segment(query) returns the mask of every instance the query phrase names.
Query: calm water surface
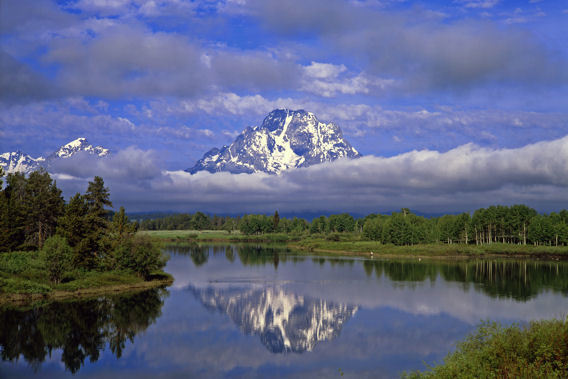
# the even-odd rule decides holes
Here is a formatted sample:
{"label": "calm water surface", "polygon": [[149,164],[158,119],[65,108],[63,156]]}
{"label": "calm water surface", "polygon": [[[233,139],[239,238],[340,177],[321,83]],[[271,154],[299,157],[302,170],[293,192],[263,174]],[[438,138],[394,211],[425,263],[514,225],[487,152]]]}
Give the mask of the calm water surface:
{"label": "calm water surface", "polygon": [[424,369],[424,362],[431,364],[441,360],[455,344],[484,319],[509,323],[564,316],[568,313],[568,263],[559,262],[490,261],[440,262],[346,259],[299,256],[285,250],[251,246],[195,246],[167,249],[172,256],[165,269],[176,277],[172,287],[125,296],[104,297],[88,301],[56,303],[30,310],[0,309],[1,377],[35,376],[40,377],[82,376],[93,377],[341,377],[395,377],[404,371]]}

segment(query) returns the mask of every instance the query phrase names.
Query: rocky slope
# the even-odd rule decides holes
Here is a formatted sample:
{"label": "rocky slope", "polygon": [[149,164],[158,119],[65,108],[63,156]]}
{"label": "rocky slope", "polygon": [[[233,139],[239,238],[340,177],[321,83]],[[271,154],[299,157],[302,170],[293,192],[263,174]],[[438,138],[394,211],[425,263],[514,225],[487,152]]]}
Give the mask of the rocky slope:
{"label": "rocky slope", "polygon": [[296,111],[284,109],[271,111],[259,127],[248,127],[239,135],[233,143],[220,149],[215,148],[206,153],[194,166],[185,170],[193,174],[199,171],[205,170],[213,173],[223,171],[235,173],[247,173],[264,172],[272,174],[278,174],[285,170],[292,168],[304,167],[345,157],[350,158],[356,158],[360,155],[343,136],[340,127],[332,123],[321,123],[314,114],[303,110]]}
{"label": "rocky slope", "polygon": [[49,166],[59,159],[67,159],[80,152],[84,152],[95,155],[99,157],[105,157],[111,152],[107,149],[100,146],[94,147],[84,138],[79,138],[62,146],[46,158],[42,157],[34,158],[29,155],[19,151],[0,154],[0,165],[4,170],[6,174],[11,173],[19,172],[27,174],[42,167],[49,170]]}

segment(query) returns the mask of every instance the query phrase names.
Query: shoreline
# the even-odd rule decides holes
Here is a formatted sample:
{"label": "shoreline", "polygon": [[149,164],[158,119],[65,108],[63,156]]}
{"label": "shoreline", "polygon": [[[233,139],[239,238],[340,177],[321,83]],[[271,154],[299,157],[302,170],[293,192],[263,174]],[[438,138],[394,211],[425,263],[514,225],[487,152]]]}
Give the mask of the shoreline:
{"label": "shoreline", "polygon": [[538,260],[568,260],[568,246],[548,246],[518,245],[495,243],[482,245],[448,244],[422,244],[406,246],[383,245],[373,241],[363,241],[354,239],[341,241],[331,241],[324,238],[295,236],[288,236],[280,234],[273,234],[252,236],[217,233],[197,233],[193,231],[178,230],[180,231],[170,231],[142,232],[165,245],[183,245],[205,243],[243,243],[276,244],[301,252],[339,256],[353,256],[383,258],[399,258],[448,259],[495,258],[525,259]]}
{"label": "shoreline", "polygon": [[14,307],[28,306],[38,302],[47,302],[69,300],[80,300],[87,299],[104,295],[112,295],[138,292],[154,288],[167,287],[171,285],[174,280],[172,276],[165,279],[157,279],[149,281],[145,281],[134,283],[110,285],[105,286],[84,288],[72,291],[54,290],[46,294],[34,293],[6,293],[0,294],[0,307],[7,306],[16,306]]}
{"label": "shoreline", "polygon": [[[406,251],[400,252],[361,251],[334,249],[328,249],[308,247],[291,244],[285,244],[288,248],[306,253],[311,253],[332,256],[354,257],[354,256],[370,258],[400,258],[407,259],[411,258],[422,259],[434,259],[465,260],[477,258],[496,259],[494,258],[515,259],[548,260],[562,261],[568,260],[568,256],[564,254],[528,252],[519,252],[513,253],[507,252],[499,253],[491,251],[479,252],[462,252],[448,253],[444,252],[436,253],[430,253],[426,250],[417,252]],[[405,247],[396,247],[402,250]],[[420,247],[420,245],[415,246]]]}

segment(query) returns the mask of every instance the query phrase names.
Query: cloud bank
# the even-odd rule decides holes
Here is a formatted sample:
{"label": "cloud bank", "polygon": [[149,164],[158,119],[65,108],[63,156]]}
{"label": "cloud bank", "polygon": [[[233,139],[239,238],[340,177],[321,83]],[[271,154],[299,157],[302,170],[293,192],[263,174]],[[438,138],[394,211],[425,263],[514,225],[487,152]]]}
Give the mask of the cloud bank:
{"label": "cloud bank", "polygon": [[58,185],[63,188],[66,196],[85,191],[87,181],[96,175],[102,176],[109,187],[115,206],[123,205],[130,211],[201,211],[225,214],[256,212],[269,213],[276,209],[285,213],[349,212],[365,214],[380,211],[390,211],[405,207],[424,212],[450,212],[469,211],[494,204],[508,204],[523,203],[543,211],[558,210],[566,207],[568,200],[568,136],[560,139],[528,145],[518,149],[489,149],[467,144],[443,153],[429,150],[413,151],[392,157],[367,156],[353,160],[348,159],[287,171],[280,175],[215,173],[201,172],[191,175],[182,171],[166,171],[159,168],[152,152],[131,147],[106,159],[89,162],[93,157],[85,155],[74,157],[53,168]]}

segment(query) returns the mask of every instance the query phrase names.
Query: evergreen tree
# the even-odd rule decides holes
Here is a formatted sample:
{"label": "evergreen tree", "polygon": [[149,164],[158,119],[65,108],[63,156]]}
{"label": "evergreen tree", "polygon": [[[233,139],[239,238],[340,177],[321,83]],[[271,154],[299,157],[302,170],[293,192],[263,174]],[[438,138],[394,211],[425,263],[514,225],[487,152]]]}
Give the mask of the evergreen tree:
{"label": "evergreen tree", "polygon": [[64,205],[64,201],[61,195],[61,190],[57,188],[55,183],[44,169],[39,171],[35,171],[30,174],[25,187],[25,195],[26,199],[25,206],[26,219],[25,223],[26,237],[25,244],[31,246],[41,249],[45,240],[55,232],[57,220],[63,213]]}
{"label": "evergreen tree", "polygon": [[109,231],[108,211],[104,208],[107,206],[112,207],[109,190],[104,185],[103,179],[99,176],[95,176],[94,180],[89,183],[85,196],[87,211],[85,221],[88,226],[87,232],[76,247],[77,259],[76,263],[85,268],[90,269],[95,268],[102,260],[108,252],[108,245],[102,243],[104,237]]}

